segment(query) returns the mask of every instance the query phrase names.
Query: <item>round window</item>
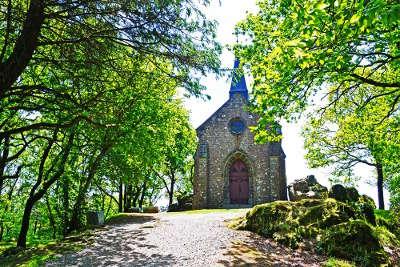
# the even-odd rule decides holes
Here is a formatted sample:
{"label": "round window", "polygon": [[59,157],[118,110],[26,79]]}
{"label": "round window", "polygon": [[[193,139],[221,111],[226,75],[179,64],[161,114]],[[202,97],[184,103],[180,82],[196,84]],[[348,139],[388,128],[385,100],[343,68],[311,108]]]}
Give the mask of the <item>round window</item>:
{"label": "round window", "polygon": [[229,124],[230,130],[233,134],[242,134],[244,132],[245,128],[245,124],[243,120],[239,118],[234,118],[236,119],[232,119]]}

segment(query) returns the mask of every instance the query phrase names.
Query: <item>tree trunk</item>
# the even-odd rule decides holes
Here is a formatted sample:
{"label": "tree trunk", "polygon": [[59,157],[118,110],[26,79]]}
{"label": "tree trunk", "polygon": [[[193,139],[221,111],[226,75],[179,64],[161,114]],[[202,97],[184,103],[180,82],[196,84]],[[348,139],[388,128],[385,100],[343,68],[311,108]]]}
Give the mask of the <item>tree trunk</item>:
{"label": "tree trunk", "polygon": [[384,209],[384,203],[383,186],[383,182],[384,178],[383,173],[383,168],[381,163],[378,163],[376,166],[378,179],[377,180],[378,199],[378,205],[379,209]]}
{"label": "tree trunk", "polygon": [[0,224],[0,243],[3,239],[4,229],[2,221]]}
{"label": "tree trunk", "polygon": [[[59,179],[64,172],[64,168],[72,146],[74,137],[74,133],[71,133],[69,137],[68,142],[63,152],[62,157],[59,162],[58,170],[48,179],[43,181],[41,175],[39,174],[39,177],[36,183],[31,190],[28,198],[26,202],[19,235],[18,237],[17,246],[22,248],[26,248],[26,238],[29,228],[30,217],[32,212],[33,207],[36,202],[41,199],[50,187],[55,182]],[[39,168],[39,173],[44,173],[42,168],[44,165],[52,145],[55,141],[57,137],[57,129],[54,133],[52,142],[50,141],[42,156],[41,165]],[[36,190],[40,185],[43,187],[36,192]]]}
{"label": "tree trunk", "polygon": [[0,196],[1,196],[3,188],[4,180],[4,173],[8,156],[9,152],[9,146],[10,140],[9,135],[6,135],[4,138],[4,142],[2,154],[0,160]]}
{"label": "tree trunk", "polygon": [[20,36],[16,40],[13,50],[8,59],[3,62],[0,60],[0,100],[3,96],[17,80],[18,78],[23,72],[31,59],[33,54],[36,49],[42,26],[44,19],[44,15],[45,1],[41,0],[31,0],[29,6]]}
{"label": "tree trunk", "polygon": [[168,208],[170,209],[173,203],[174,188],[175,182],[175,173],[173,172],[171,172],[170,178],[171,180],[170,187],[168,191],[169,197],[169,203]]}
{"label": "tree trunk", "polygon": [[123,211],[123,186],[122,179],[120,179],[119,188],[119,198],[118,209],[119,213],[122,213]]}
{"label": "tree trunk", "polygon": [[62,193],[63,191],[62,202],[63,208],[62,212],[63,228],[63,234],[64,238],[66,236],[68,232],[69,212],[69,184],[67,180],[68,178],[64,175],[63,179],[62,180]]}
{"label": "tree trunk", "polygon": [[123,202],[123,211],[126,212],[127,210],[126,211],[127,201],[127,187],[125,183],[124,182],[124,187]]}
{"label": "tree trunk", "polygon": [[49,220],[50,224],[52,227],[53,231],[52,238],[55,239],[56,237],[57,228],[56,227],[55,220],[52,213],[51,206],[47,195],[45,198],[46,204],[48,211]]}
{"label": "tree trunk", "polygon": [[25,248],[26,246],[26,239],[29,228],[30,215],[31,215],[34,203],[35,203],[34,197],[31,195],[28,199],[26,203],[22,219],[21,224],[21,226],[17,243],[17,246],[20,247]]}
{"label": "tree trunk", "polygon": [[144,199],[146,194],[147,188],[147,182],[146,179],[143,183],[142,187],[142,191],[141,196],[139,202],[139,208],[142,208],[143,206]]}
{"label": "tree trunk", "polygon": [[86,194],[90,186],[99,165],[101,161],[111,147],[112,146],[108,144],[104,144],[100,152],[90,166],[88,174],[83,186],[79,190],[77,198],[73,208],[72,213],[70,224],[69,232],[71,232],[75,230],[78,230],[81,226],[81,221],[80,223],[82,208],[82,206],[85,200],[86,196]]}
{"label": "tree trunk", "polygon": [[132,207],[132,186],[133,185],[130,184],[126,185],[125,198],[125,206],[124,210],[126,211],[130,211]]}

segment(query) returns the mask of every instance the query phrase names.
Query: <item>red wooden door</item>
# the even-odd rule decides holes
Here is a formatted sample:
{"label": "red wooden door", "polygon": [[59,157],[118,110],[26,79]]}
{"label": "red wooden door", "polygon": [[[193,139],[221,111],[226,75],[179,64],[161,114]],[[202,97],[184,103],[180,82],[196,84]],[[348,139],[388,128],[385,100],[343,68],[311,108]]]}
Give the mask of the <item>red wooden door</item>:
{"label": "red wooden door", "polygon": [[248,204],[249,196],[249,179],[248,170],[246,164],[241,160],[239,159],[232,163],[229,172],[229,179],[230,183],[229,186],[230,194],[230,198],[231,204]]}

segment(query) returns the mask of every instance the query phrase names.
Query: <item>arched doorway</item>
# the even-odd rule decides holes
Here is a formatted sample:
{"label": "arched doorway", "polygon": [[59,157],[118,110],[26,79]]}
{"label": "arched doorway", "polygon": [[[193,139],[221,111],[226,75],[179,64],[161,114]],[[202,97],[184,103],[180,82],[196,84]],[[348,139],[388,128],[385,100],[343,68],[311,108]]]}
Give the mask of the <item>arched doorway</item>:
{"label": "arched doorway", "polygon": [[236,159],[231,165],[229,169],[229,188],[230,204],[249,204],[249,172],[245,162],[240,159]]}

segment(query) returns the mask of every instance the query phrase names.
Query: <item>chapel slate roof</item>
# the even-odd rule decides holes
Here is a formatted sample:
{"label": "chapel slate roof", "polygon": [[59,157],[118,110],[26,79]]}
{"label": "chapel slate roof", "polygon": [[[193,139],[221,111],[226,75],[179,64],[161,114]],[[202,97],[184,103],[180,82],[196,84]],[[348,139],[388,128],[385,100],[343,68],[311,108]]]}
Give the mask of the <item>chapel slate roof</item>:
{"label": "chapel slate roof", "polygon": [[248,90],[246,84],[245,78],[242,72],[241,74],[239,70],[240,63],[239,59],[235,59],[234,65],[233,74],[231,85],[229,93],[231,98],[235,93],[239,93],[243,96],[248,100],[249,96],[248,95]]}
{"label": "chapel slate roof", "polygon": [[[234,64],[233,72],[232,75],[232,79],[229,93],[230,97],[224,104],[220,107],[196,129],[197,131],[202,130],[207,123],[215,116],[217,116],[220,111],[225,107],[226,107],[230,100],[234,95],[235,94],[237,93],[241,94],[247,101],[249,99],[247,86],[246,83],[244,75],[239,70],[240,62],[236,57]],[[237,74],[241,75],[239,80],[238,75],[234,75]]]}

